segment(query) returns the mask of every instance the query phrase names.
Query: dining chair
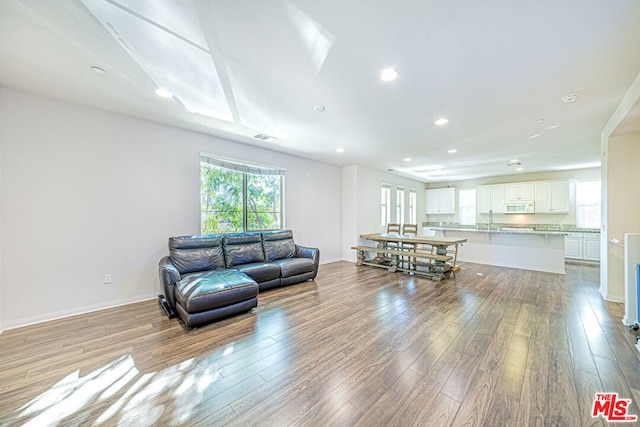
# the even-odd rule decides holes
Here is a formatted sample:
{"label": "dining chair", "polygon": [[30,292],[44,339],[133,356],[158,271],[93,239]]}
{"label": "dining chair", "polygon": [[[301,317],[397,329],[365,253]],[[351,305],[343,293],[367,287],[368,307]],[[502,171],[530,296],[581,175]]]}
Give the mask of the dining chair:
{"label": "dining chair", "polygon": [[400,224],[392,223],[388,223],[387,226],[387,233],[400,233],[401,231],[401,229]]}
{"label": "dining chair", "polygon": [[405,235],[417,235],[417,224],[403,224],[402,229],[402,234]]}
{"label": "dining chair", "polygon": [[[408,235],[417,236],[417,224],[403,224],[402,229],[402,235]],[[416,250],[416,245],[409,243],[404,243],[400,246],[402,250]],[[413,262],[413,266],[415,269],[415,258],[407,258],[407,260],[411,259]],[[408,268],[411,268],[412,264],[409,264]],[[405,257],[402,257],[403,264]]]}
{"label": "dining chair", "polygon": [[[388,223],[387,226],[387,233],[396,233],[400,234],[401,230],[401,228],[400,224],[394,223]],[[399,243],[395,242],[387,242],[386,244],[386,248],[395,250],[399,250],[401,245]],[[390,255],[387,255],[392,258],[394,258]]]}

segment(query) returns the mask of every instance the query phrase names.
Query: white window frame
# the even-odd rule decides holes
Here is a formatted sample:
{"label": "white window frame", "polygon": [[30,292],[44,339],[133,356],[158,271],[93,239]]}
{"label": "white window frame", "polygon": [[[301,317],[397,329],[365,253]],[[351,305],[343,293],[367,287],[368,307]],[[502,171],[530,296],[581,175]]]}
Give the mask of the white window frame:
{"label": "white window frame", "polygon": [[[248,211],[249,197],[248,185],[249,175],[262,175],[275,176],[279,177],[279,205],[275,206],[275,211],[278,215],[278,221],[279,225],[277,229],[281,229],[285,228],[284,197],[284,187],[285,169],[277,167],[267,166],[260,166],[253,164],[245,163],[241,161],[217,157],[206,153],[200,153],[200,167],[202,172],[203,164],[216,168],[229,170],[242,175],[242,231],[266,231],[268,230],[249,229],[249,213]],[[202,192],[201,194],[201,205],[200,209],[201,215],[201,232],[204,233],[204,227],[205,215],[202,203]],[[226,232],[221,230],[220,235]],[[235,230],[230,232],[236,232]]]}
{"label": "white window frame", "polygon": [[405,188],[400,186],[396,187],[396,222],[399,224],[405,224]]}
{"label": "white window frame", "polygon": [[391,185],[382,183],[381,188],[381,226],[385,228],[390,221],[390,215],[391,211],[390,204],[390,199]]}
{"label": "white window frame", "polygon": [[416,207],[417,197],[417,193],[416,189],[410,189],[409,192],[409,223],[412,224],[417,224],[417,216]]}

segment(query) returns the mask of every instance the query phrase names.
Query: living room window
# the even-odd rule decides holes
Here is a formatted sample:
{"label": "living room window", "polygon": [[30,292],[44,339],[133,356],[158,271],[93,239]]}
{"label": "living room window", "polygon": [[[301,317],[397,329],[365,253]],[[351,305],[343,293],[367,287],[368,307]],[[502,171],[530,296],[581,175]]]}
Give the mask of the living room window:
{"label": "living room window", "polygon": [[396,222],[400,224],[405,223],[405,188],[397,186],[396,191]]}
{"label": "living room window", "polygon": [[268,168],[219,159],[201,155],[201,185],[201,234],[210,234],[255,231],[274,230],[283,228],[283,204],[284,170],[276,168]]}
{"label": "living room window", "polygon": [[416,224],[417,217],[416,206],[416,200],[417,194],[415,189],[410,189],[409,194],[409,223],[412,224]]}
{"label": "living room window", "polygon": [[391,186],[388,184],[382,184],[381,189],[381,226],[385,228],[390,221],[390,194]]}

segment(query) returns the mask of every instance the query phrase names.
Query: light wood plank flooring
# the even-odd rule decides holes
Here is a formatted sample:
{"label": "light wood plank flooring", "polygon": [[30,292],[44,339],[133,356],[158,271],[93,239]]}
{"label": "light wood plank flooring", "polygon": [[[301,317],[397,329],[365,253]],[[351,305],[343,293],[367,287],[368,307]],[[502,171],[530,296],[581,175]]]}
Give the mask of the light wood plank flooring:
{"label": "light wood plank flooring", "polygon": [[423,426],[545,426],[605,425],[601,418],[592,419],[591,412],[595,392],[611,391],[633,400],[628,412],[640,416],[640,357],[634,346],[636,336],[621,324],[623,305],[604,302],[598,293],[599,268],[567,264],[567,276],[465,263],[456,277],[441,282],[340,262],[321,266],[317,280],[262,293],[256,310],[189,331],[176,319],[167,319],[155,300],[130,305],[4,332],[0,337],[0,425],[170,425]]}

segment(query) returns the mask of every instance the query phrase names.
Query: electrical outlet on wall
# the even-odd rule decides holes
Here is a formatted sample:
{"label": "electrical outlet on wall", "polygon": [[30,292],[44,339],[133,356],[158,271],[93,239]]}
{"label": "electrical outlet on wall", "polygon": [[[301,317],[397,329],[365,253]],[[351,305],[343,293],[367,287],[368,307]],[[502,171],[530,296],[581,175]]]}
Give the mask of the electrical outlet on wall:
{"label": "electrical outlet on wall", "polygon": [[104,284],[111,284],[112,282],[112,275],[110,274],[105,274],[104,277]]}

